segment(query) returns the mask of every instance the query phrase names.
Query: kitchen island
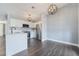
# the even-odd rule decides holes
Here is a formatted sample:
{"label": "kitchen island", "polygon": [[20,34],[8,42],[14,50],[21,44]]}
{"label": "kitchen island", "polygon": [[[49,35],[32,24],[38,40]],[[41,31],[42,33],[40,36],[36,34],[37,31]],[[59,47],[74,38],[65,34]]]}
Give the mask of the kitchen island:
{"label": "kitchen island", "polygon": [[27,33],[19,32],[18,32],[11,34],[7,34],[6,37],[6,54],[7,56],[11,56],[23,50],[27,49]]}

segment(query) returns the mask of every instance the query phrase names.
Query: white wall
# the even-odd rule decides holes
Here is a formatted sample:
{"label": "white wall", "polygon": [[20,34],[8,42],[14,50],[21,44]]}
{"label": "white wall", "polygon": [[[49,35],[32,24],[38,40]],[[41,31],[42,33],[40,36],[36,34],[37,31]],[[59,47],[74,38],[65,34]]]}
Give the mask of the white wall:
{"label": "white wall", "polygon": [[78,22],[77,24],[78,20],[78,19],[77,15],[78,17],[77,12],[77,4],[70,4],[60,9],[58,9],[57,13],[51,16],[48,15],[47,20],[45,23],[47,24],[47,39],[50,40],[56,40],[65,42],[78,44]]}
{"label": "white wall", "polygon": [[41,20],[42,26],[42,41],[47,40],[47,15],[41,15],[41,18],[42,22]]}
{"label": "white wall", "polygon": [[30,27],[33,27],[33,23],[20,19],[15,18],[11,18],[10,21],[10,26],[18,27],[22,27],[22,24],[29,24]]}

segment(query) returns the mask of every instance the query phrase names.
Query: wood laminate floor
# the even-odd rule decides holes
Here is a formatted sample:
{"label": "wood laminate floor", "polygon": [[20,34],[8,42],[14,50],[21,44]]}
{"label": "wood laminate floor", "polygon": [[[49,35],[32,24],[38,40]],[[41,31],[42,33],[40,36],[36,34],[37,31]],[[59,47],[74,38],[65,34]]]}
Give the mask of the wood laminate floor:
{"label": "wood laminate floor", "polygon": [[28,49],[27,49],[16,54],[13,56],[79,56],[79,48],[75,46],[68,45],[55,42],[47,40],[42,43],[40,40],[33,39],[29,39],[31,40],[28,40]]}
{"label": "wood laminate floor", "polygon": [[0,36],[0,56],[5,56],[5,40],[3,36]]}

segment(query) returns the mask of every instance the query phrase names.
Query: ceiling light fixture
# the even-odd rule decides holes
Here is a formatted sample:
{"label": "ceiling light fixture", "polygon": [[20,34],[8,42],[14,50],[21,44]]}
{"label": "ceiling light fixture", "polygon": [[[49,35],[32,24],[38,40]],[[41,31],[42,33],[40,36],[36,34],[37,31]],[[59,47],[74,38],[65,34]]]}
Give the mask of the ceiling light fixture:
{"label": "ceiling light fixture", "polygon": [[[29,13],[27,19],[29,22],[34,22],[33,18],[32,17],[31,13]],[[33,6],[30,8],[34,9],[36,7]]]}
{"label": "ceiling light fixture", "polygon": [[27,19],[30,23],[32,20],[31,14],[29,14]]}
{"label": "ceiling light fixture", "polygon": [[54,4],[50,4],[49,8],[48,9],[48,14],[51,15],[55,14],[57,10],[57,6]]}

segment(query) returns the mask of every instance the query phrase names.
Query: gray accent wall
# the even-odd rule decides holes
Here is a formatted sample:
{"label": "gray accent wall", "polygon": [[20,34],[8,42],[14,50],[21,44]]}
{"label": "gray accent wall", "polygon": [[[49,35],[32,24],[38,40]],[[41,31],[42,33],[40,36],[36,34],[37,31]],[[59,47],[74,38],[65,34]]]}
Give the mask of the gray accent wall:
{"label": "gray accent wall", "polygon": [[47,23],[46,21],[47,29],[47,36],[48,40],[56,40],[70,43],[78,44],[78,4],[72,3],[74,4],[69,4],[66,6],[60,9],[57,9],[59,10],[55,13],[57,14],[52,15],[48,15],[47,18]]}
{"label": "gray accent wall", "polygon": [[79,3],[78,5],[78,45],[79,43]]}

